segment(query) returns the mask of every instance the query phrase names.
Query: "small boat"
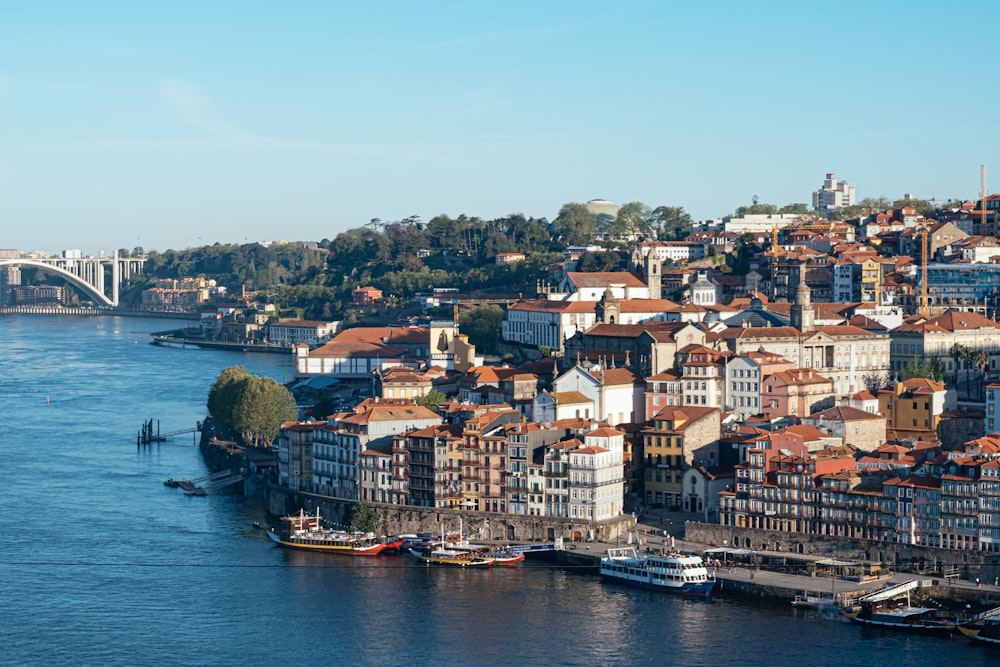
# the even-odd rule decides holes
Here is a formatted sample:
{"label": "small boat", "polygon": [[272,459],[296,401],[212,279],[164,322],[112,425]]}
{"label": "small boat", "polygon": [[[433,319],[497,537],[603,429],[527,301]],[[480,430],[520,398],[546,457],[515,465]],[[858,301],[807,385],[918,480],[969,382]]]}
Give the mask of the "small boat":
{"label": "small boat", "polygon": [[494,565],[501,566],[517,566],[525,560],[525,556],[523,552],[508,548],[503,548],[489,551],[489,557],[494,558]]}
{"label": "small boat", "polygon": [[1000,607],[990,610],[978,615],[975,619],[969,622],[958,626],[958,630],[965,636],[978,643],[994,645],[1000,645]]}
{"label": "small boat", "polygon": [[709,597],[716,583],[714,578],[710,576],[701,557],[672,551],[644,555],[640,555],[634,547],[618,547],[608,549],[602,557],[600,563],[600,575],[611,582],[690,596]]}
{"label": "small boat", "polygon": [[815,609],[834,609],[838,607],[838,602],[833,598],[828,598],[820,596],[814,596],[806,594],[804,595],[796,595],[791,604],[796,607],[800,608]]}
{"label": "small boat", "polygon": [[166,486],[172,488],[176,488],[181,485],[180,481],[176,480],[172,478],[168,478],[162,483]]}
{"label": "small boat", "polygon": [[351,532],[323,527],[318,507],[315,515],[305,515],[302,509],[298,515],[285,516],[280,519],[280,526],[278,530],[268,529],[267,533],[269,538],[278,545],[285,548],[360,556],[374,556],[382,552],[386,543],[376,538],[373,533]]}
{"label": "small boat", "polygon": [[442,565],[462,567],[485,567],[492,566],[495,561],[486,555],[467,548],[451,548],[447,545],[436,544],[422,548],[410,548],[410,553],[428,565]]}
{"label": "small boat", "polygon": [[910,600],[910,592],[919,587],[919,582],[914,580],[870,594],[859,599],[857,607],[841,610],[842,614],[853,622],[872,627],[880,627],[921,633],[946,635],[955,631],[960,625],[957,616],[944,614],[938,609],[925,607],[913,606]]}
{"label": "small boat", "polygon": [[262,522],[258,521],[253,521],[252,525],[254,529],[263,529],[266,527],[265,526]]}
{"label": "small boat", "polygon": [[207,491],[203,487],[191,486],[193,487],[184,489],[184,495],[195,496],[207,496]]}

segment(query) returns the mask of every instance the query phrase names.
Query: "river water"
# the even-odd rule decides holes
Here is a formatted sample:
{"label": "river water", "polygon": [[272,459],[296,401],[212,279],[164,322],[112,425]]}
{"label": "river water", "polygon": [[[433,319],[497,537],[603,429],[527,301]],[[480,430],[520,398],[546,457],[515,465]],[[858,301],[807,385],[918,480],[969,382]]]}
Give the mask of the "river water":
{"label": "river water", "polygon": [[868,632],[840,620],[794,610],[788,605],[720,596],[706,603],[610,585],[574,569],[529,563],[523,568],[473,570],[427,569],[408,556],[356,559],[282,551],[251,525],[266,519],[260,504],[247,502],[232,488],[193,498],[161,484],[166,477],[195,478],[207,473],[190,433],[150,447],[136,447],[136,435],[144,419],[158,419],[162,433],[189,428],[204,417],[208,387],[223,368],[236,364],[283,382],[291,378],[292,356],[158,348],[149,343],[148,332],[176,327],[176,322],[112,317],[7,316],[0,318],[0,531],[0,665],[700,665],[939,665],[948,660],[977,665],[991,658],[989,650],[967,642]]}

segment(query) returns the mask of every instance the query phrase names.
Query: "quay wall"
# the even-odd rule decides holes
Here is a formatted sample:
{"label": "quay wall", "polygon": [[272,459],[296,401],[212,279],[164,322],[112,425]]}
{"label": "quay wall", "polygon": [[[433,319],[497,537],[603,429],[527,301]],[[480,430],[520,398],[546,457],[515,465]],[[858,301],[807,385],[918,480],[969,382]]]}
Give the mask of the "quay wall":
{"label": "quay wall", "polygon": [[[625,537],[635,524],[631,515],[594,523],[563,518],[519,515],[399,505],[369,502],[369,506],[382,517],[382,530],[388,534],[401,534],[457,530],[461,519],[464,534],[476,539],[524,543],[529,542],[552,542],[559,536],[568,542],[587,539],[589,531],[593,530],[596,541],[612,541]],[[349,526],[350,514],[357,501],[286,489],[267,483],[264,490],[265,507],[270,514],[279,516],[296,513],[303,508],[307,513],[316,511],[317,507],[326,519]]]}
{"label": "quay wall", "polygon": [[808,554],[861,562],[883,563],[891,569],[913,569],[928,574],[940,574],[943,568],[957,568],[957,576],[970,580],[979,577],[985,582],[994,582],[1000,575],[1000,554],[978,551],[936,548],[908,544],[876,541],[868,541],[842,537],[813,535],[745,528],[695,522],[685,522],[685,540],[700,544],[750,549],[756,551],[785,552],[791,554]]}

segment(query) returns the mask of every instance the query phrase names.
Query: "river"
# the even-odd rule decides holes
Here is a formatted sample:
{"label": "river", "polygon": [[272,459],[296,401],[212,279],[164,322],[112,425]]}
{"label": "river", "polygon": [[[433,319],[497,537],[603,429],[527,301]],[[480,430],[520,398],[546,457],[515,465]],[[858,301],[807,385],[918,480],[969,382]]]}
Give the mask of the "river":
{"label": "river", "polygon": [[145,419],[158,420],[163,433],[189,428],[204,417],[208,387],[223,368],[236,364],[283,382],[291,378],[292,356],[160,348],[149,344],[149,332],[171,328],[175,322],[119,317],[9,316],[0,317],[0,533],[5,541],[0,553],[0,663],[12,665],[645,665],[819,665],[983,663],[990,651],[967,642],[865,631],[846,622],[761,600],[718,597],[707,603],[604,584],[597,577],[567,568],[529,563],[521,568],[471,570],[429,569],[406,556],[353,560],[328,555],[287,552],[273,546],[252,522],[266,520],[261,504],[248,502],[233,488],[194,498],[162,484],[165,478],[196,478],[207,472],[190,433],[150,447],[136,447],[136,435]]}

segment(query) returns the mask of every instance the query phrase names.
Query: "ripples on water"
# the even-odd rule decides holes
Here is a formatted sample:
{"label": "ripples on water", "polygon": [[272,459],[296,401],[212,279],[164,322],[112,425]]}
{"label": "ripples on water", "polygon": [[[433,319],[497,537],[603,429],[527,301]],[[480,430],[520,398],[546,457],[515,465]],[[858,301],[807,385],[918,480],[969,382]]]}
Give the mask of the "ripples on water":
{"label": "ripples on water", "polygon": [[232,490],[192,498],[161,484],[166,477],[197,477],[207,472],[187,435],[158,446],[136,449],[135,436],[145,418],[160,419],[162,432],[187,428],[203,418],[208,387],[223,368],[238,363],[284,382],[291,377],[291,357],[157,348],[147,343],[147,333],[176,326],[159,320],[0,317],[0,466],[0,527],[5,541],[0,553],[0,664],[21,665],[607,665],[939,665],[947,659],[977,665],[991,654],[964,641],[865,633],[847,623],[798,612],[785,605],[719,598],[709,604],[604,584],[594,576],[570,569],[532,565],[517,569],[457,570],[428,568],[404,556],[359,561],[276,549],[251,522],[264,519],[260,504],[248,503]]}

